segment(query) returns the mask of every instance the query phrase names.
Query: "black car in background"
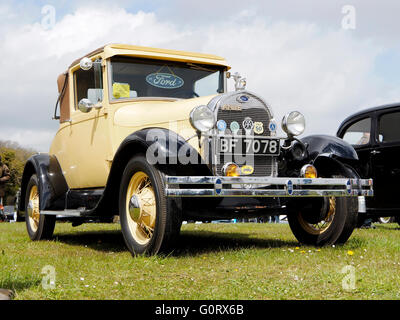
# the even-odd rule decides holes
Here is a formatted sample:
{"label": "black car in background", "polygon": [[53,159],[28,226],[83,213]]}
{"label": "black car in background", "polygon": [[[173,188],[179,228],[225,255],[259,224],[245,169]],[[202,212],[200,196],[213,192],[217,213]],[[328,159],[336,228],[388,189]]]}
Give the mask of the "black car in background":
{"label": "black car in background", "polygon": [[337,136],[354,146],[360,161],[357,170],[362,177],[369,178],[373,178],[374,184],[374,197],[370,197],[366,198],[366,217],[359,217],[362,218],[395,217],[395,221],[400,222],[400,122],[400,103],[396,103],[367,109],[354,114],[345,119],[340,126],[337,132]]}

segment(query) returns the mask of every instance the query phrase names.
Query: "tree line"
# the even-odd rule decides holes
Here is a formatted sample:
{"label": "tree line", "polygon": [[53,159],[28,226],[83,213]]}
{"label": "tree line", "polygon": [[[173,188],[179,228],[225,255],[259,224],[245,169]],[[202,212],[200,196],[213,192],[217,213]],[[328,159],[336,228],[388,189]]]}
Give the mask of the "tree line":
{"label": "tree line", "polygon": [[0,140],[0,154],[2,158],[3,163],[7,165],[10,170],[11,178],[7,183],[5,189],[6,194],[4,198],[5,204],[10,205],[14,204],[15,196],[20,187],[23,171],[26,162],[29,158],[31,156],[37,152],[33,149],[24,148],[17,143],[12,141],[4,141]]}

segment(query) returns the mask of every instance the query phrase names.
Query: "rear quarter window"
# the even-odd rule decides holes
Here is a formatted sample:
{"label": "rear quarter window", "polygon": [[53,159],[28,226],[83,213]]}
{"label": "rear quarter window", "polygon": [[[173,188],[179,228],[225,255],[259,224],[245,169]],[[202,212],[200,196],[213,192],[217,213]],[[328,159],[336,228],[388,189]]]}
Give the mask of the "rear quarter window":
{"label": "rear quarter window", "polygon": [[383,143],[400,142],[400,111],[396,111],[398,112],[393,112],[384,114],[380,116],[379,121],[378,138],[379,142]]}

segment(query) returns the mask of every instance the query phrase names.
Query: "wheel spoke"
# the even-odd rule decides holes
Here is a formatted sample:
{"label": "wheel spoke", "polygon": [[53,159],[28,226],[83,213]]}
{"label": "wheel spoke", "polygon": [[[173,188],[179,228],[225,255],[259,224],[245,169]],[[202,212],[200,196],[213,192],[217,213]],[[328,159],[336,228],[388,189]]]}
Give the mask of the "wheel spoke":
{"label": "wheel spoke", "polygon": [[140,213],[134,220],[129,214],[128,220],[131,231],[136,241],[142,244],[146,244],[152,238],[154,231],[156,208],[156,203],[155,194],[149,176],[143,172],[136,172],[132,177],[128,186],[126,199],[127,203],[127,210],[129,210],[129,202],[132,197],[135,196],[139,204]]}
{"label": "wheel spoke", "polygon": [[148,227],[145,223],[141,222],[142,223],[138,223],[138,225],[142,233],[147,237],[149,238],[147,239],[151,239],[152,236],[154,231],[152,228]]}
{"label": "wheel spoke", "polygon": [[30,212],[28,212],[29,218],[29,222],[31,227],[34,232],[38,229],[40,218],[39,200],[38,187],[34,186],[30,189],[29,198]]}
{"label": "wheel spoke", "polygon": [[326,217],[324,219],[317,223],[309,223],[303,218],[302,213],[299,213],[299,221],[303,227],[306,231],[312,234],[320,234],[326,231],[330,226],[334,218],[336,211],[336,200],[334,197],[330,197],[329,200],[329,210]]}

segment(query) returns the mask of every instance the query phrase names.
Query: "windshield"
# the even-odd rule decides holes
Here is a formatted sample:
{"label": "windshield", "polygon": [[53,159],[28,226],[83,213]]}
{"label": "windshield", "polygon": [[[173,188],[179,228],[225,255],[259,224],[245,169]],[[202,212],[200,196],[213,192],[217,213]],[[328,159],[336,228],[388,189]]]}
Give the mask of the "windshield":
{"label": "windshield", "polygon": [[225,67],[220,66],[204,65],[188,63],[183,63],[167,61],[116,57],[111,60],[111,64],[110,95],[112,100],[129,99],[133,98],[150,97],[180,98],[184,99],[211,95],[224,92],[225,84]]}

